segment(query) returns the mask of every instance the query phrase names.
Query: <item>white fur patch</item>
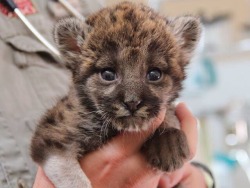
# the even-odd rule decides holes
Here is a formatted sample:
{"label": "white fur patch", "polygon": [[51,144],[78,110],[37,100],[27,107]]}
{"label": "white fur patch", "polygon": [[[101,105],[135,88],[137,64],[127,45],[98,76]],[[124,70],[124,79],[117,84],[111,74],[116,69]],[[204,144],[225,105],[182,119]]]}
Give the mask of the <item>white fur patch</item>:
{"label": "white fur patch", "polygon": [[105,95],[107,95],[111,93],[115,90],[116,86],[114,85],[112,86],[107,88],[104,92]]}
{"label": "white fur patch", "polygon": [[68,156],[61,155],[57,155],[55,156],[50,156],[46,161],[43,167],[45,173],[55,186],[57,188],[90,188],[92,187],[90,181],[82,170],[78,161],[72,157]]}
{"label": "white fur patch", "polygon": [[141,125],[130,126],[127,128],[125,128],[126,131],[131,132],[137,132],[144,131],[148,130],[152,123],[153,119],[152,117],[150,120],[143,122],[143,124]]}

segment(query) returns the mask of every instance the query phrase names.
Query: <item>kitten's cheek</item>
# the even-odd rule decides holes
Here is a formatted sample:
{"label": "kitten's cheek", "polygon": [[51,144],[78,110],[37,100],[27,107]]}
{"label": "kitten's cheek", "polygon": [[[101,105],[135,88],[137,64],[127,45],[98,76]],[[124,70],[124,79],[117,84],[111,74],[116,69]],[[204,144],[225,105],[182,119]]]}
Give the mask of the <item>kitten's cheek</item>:
{"label": "kitten's cheek", "polygon": [[109,95],[114,92],[114,91],[116,87],[117,86],[113,85],[111,86],[110,86],[106,88],[105,87],[104,94],[105,95]]}
{"label": "kitten's cheek", "polygon": [[153,126],[160,126],[164,119],[166,113],[166,109],[164,106],[160,111],[157,117],[155,118],[154,119],[152,123]]}

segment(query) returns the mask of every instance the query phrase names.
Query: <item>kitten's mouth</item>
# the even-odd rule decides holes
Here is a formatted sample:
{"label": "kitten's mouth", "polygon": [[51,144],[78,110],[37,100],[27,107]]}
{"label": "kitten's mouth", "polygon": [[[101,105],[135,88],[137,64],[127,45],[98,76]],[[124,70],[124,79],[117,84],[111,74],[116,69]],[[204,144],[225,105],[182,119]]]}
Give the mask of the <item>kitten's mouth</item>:
{"label": "kitten's mouth", "polygon": [[129,132],[135,131],[137,132],[146,130],[150,127],[151,123],[150,123],[152,119],[154,119],[157,115],[158,110],[156,109],[150,109],[147,107],[143,107],[139,110],[132,113],[129,111],[122,108],[118,109],[113,116],[112,120],[111,121],[112,126],[119,131],[131,131]]}
{"label": "kitten's mouth", "polygon": [[150,124],[150,120],[148,118],[133,116],[135,115],[128,115],[130,116],[125,116],[114,119],[113,125],[114,127],[115,128],[120,131],[125,131],[134,132],[134,131],[138,132],[143,130],[147,130]]}

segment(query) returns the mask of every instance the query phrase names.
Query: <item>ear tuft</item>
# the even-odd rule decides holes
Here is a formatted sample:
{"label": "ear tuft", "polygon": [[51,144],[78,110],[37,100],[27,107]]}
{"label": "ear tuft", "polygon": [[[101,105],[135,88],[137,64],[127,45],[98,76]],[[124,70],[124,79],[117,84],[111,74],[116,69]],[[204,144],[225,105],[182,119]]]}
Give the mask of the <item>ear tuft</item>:
{"label": "ear tuft", "polygon": [[173,19],[169,19],[168,18],[167,23],[174,34],[181,49],[183,53],[183,57],[184,63],[188,63],[191,58],[200,38],[202,30],[202,26],[199,18],[191,16],[181,16],[183,17],[178,17]]}
{"label": "ear tuft", "polygon": [[87,28],[86,24],[82,21],[78,19],[74,18],[68,18],[61,20],[55,25],[54,32],[54,39],[57,46],[62,55],[66,62],[66,66],[70,68],[73,68],[78,62],[80,58],[79,57],[81,54],[82,47],[86,36],[87,31],[86,33]]}

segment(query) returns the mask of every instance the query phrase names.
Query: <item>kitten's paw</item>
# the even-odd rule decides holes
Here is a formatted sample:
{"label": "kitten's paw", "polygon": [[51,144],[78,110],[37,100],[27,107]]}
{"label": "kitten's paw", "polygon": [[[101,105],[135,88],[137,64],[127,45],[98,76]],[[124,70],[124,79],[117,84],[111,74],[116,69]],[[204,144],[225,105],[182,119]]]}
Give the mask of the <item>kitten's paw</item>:
{"label": "kitten's paw", "polygon": [[146,159],[152,166],[164,171],[173,171],[181,167],[182,167],[183,163],[189,158],[190,154],[188,143],[185,135],[184,132],[178,129],[173,128],[169,128],[164,130],[160,129],[155,132],[154,136],[145,143],[142,148],[142,151],[146,158]]}

